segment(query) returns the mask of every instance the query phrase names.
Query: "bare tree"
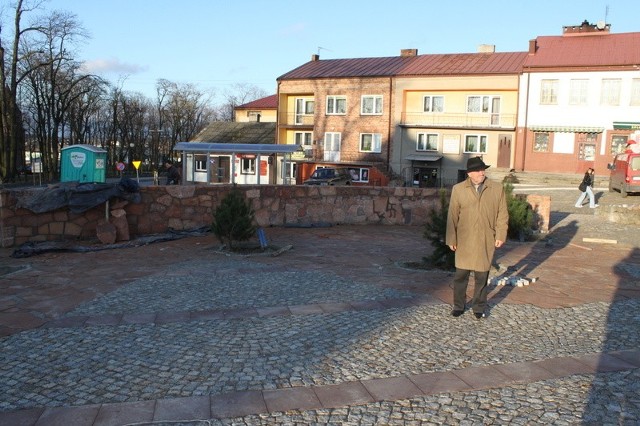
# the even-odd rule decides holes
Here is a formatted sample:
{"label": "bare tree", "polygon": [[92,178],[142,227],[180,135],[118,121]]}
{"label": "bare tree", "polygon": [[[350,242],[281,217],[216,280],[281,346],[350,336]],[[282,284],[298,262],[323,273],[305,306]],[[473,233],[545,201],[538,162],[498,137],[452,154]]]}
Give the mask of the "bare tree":
{"label": "bare tree", "polygon": [[32,12],[39,7],[40,2],[29,3],[22,0],[17,0],[14,6],[13,35],[11,41],[11,49],[8,53],[4,47],[3,28],[0,21],[0,181],[11,180],[15,178],[18,161],[18,154],[24,150],[24,131],[21,114],[17,101],[19,85],[30,73],[42,66],[46,66],[46,63],[28,61],[35,51],[21,49],[22,42],[30,33],[39,33],[44,29],[37,25],[32,25],[22,28],[22,20],[23,14]]}
{"label": "bare tree", "polygon": [[235,83],[230,89],[226,91],[224,96],[225,102],[219,109],[218,113],[220,121],[235,121],[234,112],[235,107],[239,106],[252,101],[265,97],[269,95],[265,90],[253,85],[245,83]]}
{"label": "bare tree", "polygon": [[[60,151],[65,145],[79,143],[93,144],[108,151],[109,170],[116,161],[138,159],[159,168],[162,156],[171,156],[175,142],[190,140],[211,121],[217,119],[232,120],[235,106],[266,96],[265,91],[249,84],[237,84],[225,94],[226,102],[221,108],[212,105],[213,93],[204,93],[193,84],[180,84],[165,80],[158,80],[156,90],[157,98],[152,101],[140,94],[123,92],[121,84],[111,85],[98,77],[84,73],[73,49],[77,42],[86,37],[84,30],[71,13],[54,11],[38,17],[34,13],[45,0],[13,0],[14,21],[10,49],[4,50],[3,28],[0,24],[0,181],[15,178],[15,171],[28,147],[30,152],[39,151],[46,179],[58,178],[58,160]],[[21,23],[27,14],[34,14],[30,25],[23,29]],[[25,129],[29,137],[25,139]]]}
{"label": "bare tree", "polygon": [[167,139],[166,144],[161,147],[161,152],[167,156],[171,156],[173,147],[177,142],[190,140],[214,118],[214,110],[209,106],[210,98],[191,84],[177,84],[162,80],[159,85],[163,98],[163,103],[158,102],[162,107],[158,109],[159,116],[162,121]]}
{"label": "bare tree", "polygon": [[43,171],[46,178],[51,179],[58,177],[58,161],[60,150],[66,144],[72,144],[65,127],[68,112],[75,102],[92,90],[95,78],[81,72],[81,64],[74,60],[71,48],[76,39],[84,36],[84,30],[77,22],[74,15],[66,12],[53,12],[39,24],[41,37],[30,40],[28,44],[42,46],[44,51],[36,57],[36,62],[48,64],[37,68],[28,75],[28,89],[31,95],[32,111],[36,118],[37,132]]}
{"label": "bare tree", "polygon": [[77,94],[71,98],[74,99],[69,106],[67,113],[67,120],[69,128],[69,139],[72,143],[89,144],[93,144],[94,139],[93,136],[95,129],[93,125],[95,117],[99,114],[107,88],[107,84],[102,79],[95,77],[90,77],[77,84],[74,90]]}

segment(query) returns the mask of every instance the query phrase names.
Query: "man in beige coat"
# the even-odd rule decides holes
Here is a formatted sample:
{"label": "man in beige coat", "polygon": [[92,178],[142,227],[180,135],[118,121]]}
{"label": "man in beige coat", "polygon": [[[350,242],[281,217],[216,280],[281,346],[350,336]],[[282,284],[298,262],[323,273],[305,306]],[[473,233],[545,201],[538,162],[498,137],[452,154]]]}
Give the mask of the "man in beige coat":
{"label": "man in beige coat", "polygon": [[456,270],[453,281],[454,291],[454,306],[451,314],[457,318],[465,312],[466,294],[470,273],[474,271],[475,285],[471,307],[477,319],[484,318],[487,301],[487,281],[495,249],[503,245],[507,237],[508,215],[505,192],[502,185],[486,179],[485,171],[488,167],[479,156],[468,159],[467,166],[468,179],[453,186],[449,205],[446,236],[446,243],[455,253],[455,262]]}

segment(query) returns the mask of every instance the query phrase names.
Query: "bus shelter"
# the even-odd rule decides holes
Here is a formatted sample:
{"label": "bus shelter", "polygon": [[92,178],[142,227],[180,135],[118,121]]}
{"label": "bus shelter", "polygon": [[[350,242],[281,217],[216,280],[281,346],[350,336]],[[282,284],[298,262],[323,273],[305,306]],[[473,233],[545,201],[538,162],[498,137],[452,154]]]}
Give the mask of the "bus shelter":
{"label": "bus shelter", "polygon": [[291,171],[293,166],[291,155],[303,149],[299,145],[214,143],[188,142],[178,142],[174,147],[174,152],[180,153],[182,161],[182,170],[183,182],[215,184],[213,183],[253,184],[293,184]]}

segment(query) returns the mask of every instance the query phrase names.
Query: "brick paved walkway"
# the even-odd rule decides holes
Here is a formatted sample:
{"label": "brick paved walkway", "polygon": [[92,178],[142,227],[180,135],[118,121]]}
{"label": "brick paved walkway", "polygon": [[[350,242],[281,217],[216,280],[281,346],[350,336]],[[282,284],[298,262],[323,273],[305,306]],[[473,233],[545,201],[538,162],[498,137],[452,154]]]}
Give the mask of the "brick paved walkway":
{"label": "brick paved walkway", "polygon": [[[213,236],[197,237],[127,249],[79,253],[49,253],[25,259],[12,259],[10,250],[2,250],[0,262],[0,378],[0,425],[63,425],[184,424],[318,424],[505,423],[527,419],[529,423],[599,423],[598,419],[624,424],[639,422],[640,334],[640,256],[639,231],[607,223],[588,212],[573,212],[567,205],[576,193],[557,193],[550,238],[531,243],[508,242],[495,259],[514,275],[539,279],[526,287],[492,286],[488,319],[476,322],[468,313],[455,320],[448,315],[451,301],[450,275],[444,272],[410,269],[404,263],[419,260],[430,250],[420,228],[359,226],[306,229],[266,229],[271,245],[293,247],[278,256],[237,257],[220,254]],[[616,240],[617,244],[585,242],[585,238]]]}

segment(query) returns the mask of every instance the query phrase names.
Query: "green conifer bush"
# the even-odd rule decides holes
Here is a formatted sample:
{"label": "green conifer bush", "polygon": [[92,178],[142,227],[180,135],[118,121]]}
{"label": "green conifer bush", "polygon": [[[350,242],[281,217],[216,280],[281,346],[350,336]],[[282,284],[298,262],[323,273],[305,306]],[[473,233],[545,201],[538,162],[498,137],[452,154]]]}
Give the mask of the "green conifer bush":
{"label": "green conifer bush", "polygon": [[250,202],[246,200],[242,193],[234,185],[233,189],[222,199],[221,203],[216,209],[213,216],[213,222],[211,226],[212,231],[222,244],[228,245],[229,249],[233,250],[236,246],[236,242],[246,241],[255,235],[257,227],[254,222],[255,213],[251,206]]}
{"label": "green conifer bush", "polygon": [[455,269],[455,253],[446,244],[446,237],[447,219],[449,203],[447,197],[447,191],[444,189],[440,189],[440,205],[430,210],[429,215],[429,221],[425,224],[423,236],[431,241],[431,245],[434,249],[431,255],[422,259],[427,263],[432,266],[440,269],[449,270]]}
{"label": "green conifer bush", "polygon": [[531,237],[534,214],[530,204],[524,199],[513,194],[513,185],[507,181],[504,185],[507,203],[507,209],[509,214],[508,237],[512,239],[516,239],[523,241]]}

